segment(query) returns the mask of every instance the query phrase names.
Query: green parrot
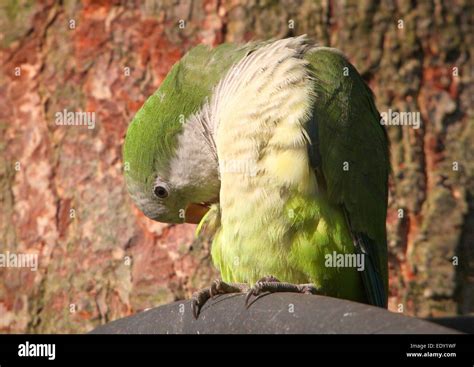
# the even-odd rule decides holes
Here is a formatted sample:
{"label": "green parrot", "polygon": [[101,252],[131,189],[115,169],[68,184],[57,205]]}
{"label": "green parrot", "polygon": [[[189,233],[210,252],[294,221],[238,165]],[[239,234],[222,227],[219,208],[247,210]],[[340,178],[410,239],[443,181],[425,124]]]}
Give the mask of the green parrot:
{"label": "green parrot", "polygon": [[171,223],[199,223],[198,230],[212,236],[212,258],[222,277],[209,287],[194,294],[192,304],[195,317],[208,299],[216,294],[247,291],[247,299],[271,292],[295,292],[326,295],[386,307],[388,290],[387,249],[385,227],[390,166],[388,140],[370,90],[356,70],[338,50],[317,45],[305,36],[244,44],[223,44],[213,49],[200,45],[190,50],[171,70],[158,89],[143,105],[128,128],[123,151],[127,188],[134,202],[145,215],[156,221]]}

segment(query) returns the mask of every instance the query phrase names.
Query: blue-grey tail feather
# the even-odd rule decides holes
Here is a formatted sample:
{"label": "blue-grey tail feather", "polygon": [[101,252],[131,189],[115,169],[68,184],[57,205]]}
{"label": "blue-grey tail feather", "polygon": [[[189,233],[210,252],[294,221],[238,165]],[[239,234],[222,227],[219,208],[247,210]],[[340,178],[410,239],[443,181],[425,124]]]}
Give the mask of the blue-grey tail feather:
{"label": "blue-grey tail feather", "polygon": [[363,233],[353,231],[351,228],[349,219],[346,210],[344,210],[347,222],[351,231],[352,237],[356,252],[356,254],[360,254],[364,256],[364,262],[365,266],[363,271],[361,273],[362,280],[365,290],[368,303],[378,307],[387,308],[387,296],[383,277],[379,269],[380,265],[379,259],[377,253],[377,246],[374,240],[373,240]]}

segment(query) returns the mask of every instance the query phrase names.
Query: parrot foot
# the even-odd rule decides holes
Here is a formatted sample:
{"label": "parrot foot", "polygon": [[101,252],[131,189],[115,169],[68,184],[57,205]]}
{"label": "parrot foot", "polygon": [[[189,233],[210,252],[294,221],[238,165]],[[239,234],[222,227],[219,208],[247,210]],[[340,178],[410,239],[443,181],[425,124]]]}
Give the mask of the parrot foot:
{"label": "parrot foot", "polygon": [[192,295],[191,302],[191,306],[194,318],[197,319],[199,315],[201,309],[208,300],[218,295],[234,293],[241,293],[245,292],[249,289],[248,285],[241,283],[227,283],[219,279],[214,281],[210,287],[208,287],[196,292]]}
{"label": "parrot foot", "polygon": [[272,276],[268,276],[258,280],[253,287],[249,289],[246,295],[245,302],[246,308],[249,308],[250,304],[249,302],[252,295],[256,297],[254,302],[258,299],[263,296],[271,293],[282,292],[298,293],[307,294],[318,294],[319,292],[317,288],[312,284],[294,284],[290,283],[282,282]]}

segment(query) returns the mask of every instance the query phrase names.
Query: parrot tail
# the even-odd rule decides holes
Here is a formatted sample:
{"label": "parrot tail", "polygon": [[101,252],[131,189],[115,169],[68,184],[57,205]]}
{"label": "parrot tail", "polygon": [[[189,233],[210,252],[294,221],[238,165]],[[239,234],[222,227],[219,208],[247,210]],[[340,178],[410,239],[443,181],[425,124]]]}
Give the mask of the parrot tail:
{"label": "parrot tail", "polygon": [[380,263],[376,251],[377,247],[375,242],[373,240],[363,233],[353,231],[346,211],[345,209],[344,211],[346,218],[352,237],[355,248],[357,254],[362,254],[364,257],[364,262],[365,266],[361,274],[362,279],[368,302],[373,305],[378,307],[387,308],[387,300],[388,300],[383,277],[380,271]]}

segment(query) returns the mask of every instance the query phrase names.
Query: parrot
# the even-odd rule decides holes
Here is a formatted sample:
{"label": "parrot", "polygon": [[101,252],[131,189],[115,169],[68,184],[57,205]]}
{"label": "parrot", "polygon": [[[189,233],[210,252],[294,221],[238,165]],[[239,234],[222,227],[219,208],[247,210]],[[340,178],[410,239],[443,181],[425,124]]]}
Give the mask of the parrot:
{"label": "parrot", "polygon": [[[246,306],[251,298],[275,292],[291,292],[329,296],[386,308],[388,299],[388,272],[386,222],[390,166],[388,137],[375,104],[374,94],[355,68],[339,49],[321,46],[304,35],[295,37],[249,42],[244,44],[226,43],[213,47],[202,44],[194,47],[175,63],[156,91],[145,102],[135,115],[126,132],[123,149],[125,183],[132,201],[148,218],[165,223],[197,223],[197,235],[204,233],[212,239],[211,258],[221,275],[212,285],[193,294],[191,307],[196,318],[207,301],[216,295],[235,292],[246,293]],[[350,260],[356,257],[363,266],[356,267]]]}

